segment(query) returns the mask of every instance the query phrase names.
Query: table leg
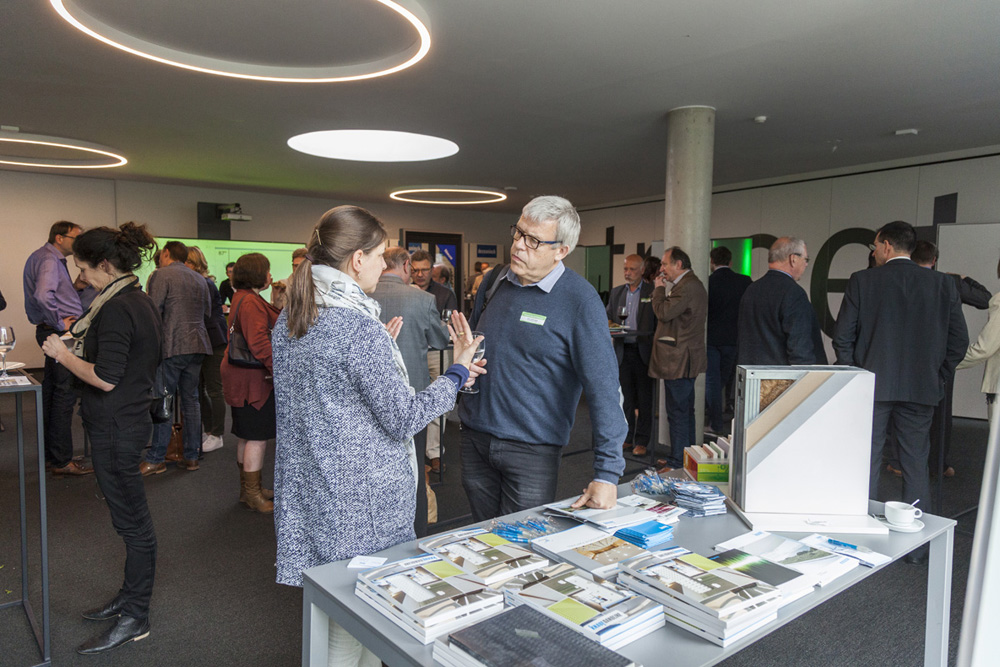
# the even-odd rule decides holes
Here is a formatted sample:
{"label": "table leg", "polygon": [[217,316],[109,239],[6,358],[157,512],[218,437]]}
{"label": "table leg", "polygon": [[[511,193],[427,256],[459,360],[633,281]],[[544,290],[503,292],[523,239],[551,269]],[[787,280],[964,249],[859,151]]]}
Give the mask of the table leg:
{"label": "table leg", "polygon": [[930,542],[925,640],[925,667],[943,667],[947,665],[949,640],[954,526]]}
{"label": "table leg", "polygon": [[309,583],[303,581],[303,620],[302,643],[302,667],[325,667],[328,663],[329,641],[329,616],[314,603],[315,592]]}

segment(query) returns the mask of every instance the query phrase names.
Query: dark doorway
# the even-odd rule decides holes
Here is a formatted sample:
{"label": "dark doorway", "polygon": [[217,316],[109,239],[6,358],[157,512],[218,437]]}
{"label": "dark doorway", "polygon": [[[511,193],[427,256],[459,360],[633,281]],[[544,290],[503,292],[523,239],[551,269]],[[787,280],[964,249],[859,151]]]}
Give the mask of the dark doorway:
{"label": "dark doorway", "polygon": [[457,296],[460,310],[464,311],[465,306],[464,299],[463,250],[464,243],[462,234],[454,234],[401,230],[400,244],[411,252],[419,247],[426,249],[435,259],[435,264],[441,255],[453,268],[453,282],[452,286]]}

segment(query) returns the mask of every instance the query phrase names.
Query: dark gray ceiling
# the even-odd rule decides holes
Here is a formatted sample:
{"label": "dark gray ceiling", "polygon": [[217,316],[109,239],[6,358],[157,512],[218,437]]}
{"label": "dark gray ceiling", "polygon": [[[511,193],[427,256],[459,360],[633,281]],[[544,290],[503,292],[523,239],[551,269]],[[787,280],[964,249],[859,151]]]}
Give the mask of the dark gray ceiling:
{"label": "dark gray ceiling", "polygon": [[[717,107],[715,186],[806,172],[1000,144],[1000,2],[817,0],[423,0],[420,4],[434,40],[429,55],[413,68],[383,78],[336,84],[261,83],[190,72],[129,55],[82,34],[59,18],[47,0],[5,0],[0,26],[0,123],[33,133],[65,136],[106,144],[123,152],[131,161],[125,168],[87,172],[88,176],[196,183],[323,195],[350,201],[386,201],[390,190],[405,185],[464,184],[518,188],[510,203],[485,207],[491,210],[517,209],[533,194],[558,192],[581,206],[657,196],[664,190],[666,111],[677,106],[700,104]],[[122,30],[165,45],[234,60],[300,66],[346,64],[385,57],[414,46],[416,36],[404,21],[372,0],[216,0],[156,2],[77,0],[77,4]],[[290,136],[307,131],[348,128],[401,130],[447,137],[462,148],[455,156],[422,163],[380,164],[326,160],[293,152],[285,143]],[[918,136],[893,136],[901,128],[919,128]]]}

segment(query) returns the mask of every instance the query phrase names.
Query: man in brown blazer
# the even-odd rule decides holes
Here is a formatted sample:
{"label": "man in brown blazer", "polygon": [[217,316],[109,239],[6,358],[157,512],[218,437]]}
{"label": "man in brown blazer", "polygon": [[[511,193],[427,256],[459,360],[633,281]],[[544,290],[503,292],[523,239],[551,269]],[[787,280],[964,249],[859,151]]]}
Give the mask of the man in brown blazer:
{"label": "man in brown blazer", "polygon": [[[682,468],[684,448],[695,444],[694,382],[697,376],[707,369],[705,334],[708,298],[704,285],[691,270],[690,258],[681,248],[671,246],[663,255],[661,270],[654,282],[655,288],[652,294],[652,307],[657,319],[657,324],[650,362],[649,375],[663,380],[671,444],[671,455],[667,460],[669,467]],[[668,281],[674,284],[668,295],[665,287]]]}

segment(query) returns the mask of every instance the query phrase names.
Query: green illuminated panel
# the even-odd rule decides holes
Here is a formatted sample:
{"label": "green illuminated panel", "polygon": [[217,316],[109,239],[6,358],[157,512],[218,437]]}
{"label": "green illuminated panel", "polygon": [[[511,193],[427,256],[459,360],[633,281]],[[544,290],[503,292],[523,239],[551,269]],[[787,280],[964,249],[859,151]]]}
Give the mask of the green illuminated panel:
{"label": "green illuminated panel", "polygon": [[749,238],[726,238],[712,240],[712,248],[723,246],[728,248],[732,253],[732,261],[731,268],[734,272],[749,276],[751,275],[752,246],[752,240]]}

